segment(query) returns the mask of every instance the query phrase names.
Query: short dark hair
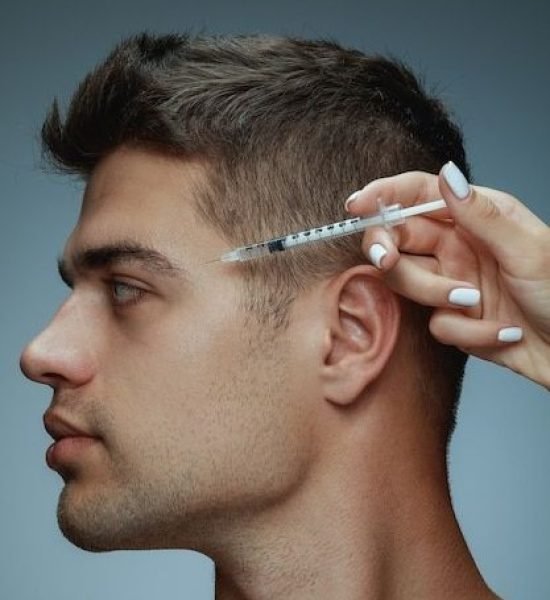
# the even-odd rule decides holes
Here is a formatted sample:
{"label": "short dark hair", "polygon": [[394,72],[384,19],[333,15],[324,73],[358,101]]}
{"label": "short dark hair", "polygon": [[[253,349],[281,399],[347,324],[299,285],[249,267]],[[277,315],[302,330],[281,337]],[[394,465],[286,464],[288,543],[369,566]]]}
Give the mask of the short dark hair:
{"label": "short dark hair", "polygon": [[[208,170],[208,183],[197,198],[196,208],[201,217],[235,246],[346,218],[342,203],[348,194],[374,179],[416,169],[435,173],[450,159],[471,179],[461,135],[440,100],[428,94],[411,70],[398,59],[377,55],[369,56],[331,41],[253,35],[204,37],[185,34],[156,35],[144,32],[119,42],[107,58],[85,77],[74,93],[65,120],[61,119],[56,98],[42,127],[43,153],[53,170],[88,178],[100,159],[121,145],[141,147],[188,159],[201,158]],[[360,246],[361,236],[354,236],[242,264],[245,309],[264,325],[280,331],[287,328],[289,309],[297,294],[318,280],[366,261]],[[446,441],[453,428],[466,357],[459,349],[438,344],[428,331],[429,309],[400,299],[413,331],[410,337],[411,358],[418,363],[418,393],[424,395]]]}

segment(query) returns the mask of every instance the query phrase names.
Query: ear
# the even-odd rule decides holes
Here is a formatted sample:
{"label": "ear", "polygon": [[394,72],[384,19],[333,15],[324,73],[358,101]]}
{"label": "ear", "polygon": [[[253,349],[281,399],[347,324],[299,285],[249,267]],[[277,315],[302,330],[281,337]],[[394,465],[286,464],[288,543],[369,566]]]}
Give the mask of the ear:
{"label": "ear", "polygon": [[321,379],[325,398],[337,404],[349,404],[359,397],[366,387],[376,380],[390,359],[398,336],[400,320],[400,305],[398,299],[371,265],[360,265],[346,271],[333,279],[326,290],[327,313],[326,330],[323,346],[323,361]]}

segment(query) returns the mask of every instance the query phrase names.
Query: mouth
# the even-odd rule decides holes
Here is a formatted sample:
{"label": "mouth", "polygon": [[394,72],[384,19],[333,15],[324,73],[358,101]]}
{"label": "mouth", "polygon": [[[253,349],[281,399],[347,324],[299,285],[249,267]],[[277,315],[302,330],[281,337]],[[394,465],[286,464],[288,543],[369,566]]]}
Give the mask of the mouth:
{"label": "mouth", "polygon": [[78,426],[71,423],[53,411],[46,411],[43,418],[45,429],[55,442],[49,446],[46,452],[46,462],[51,469],[60,470],[61,465],[73,462],[79,458],[92,447],[100,441],[100,438],[84,427]]}
{"label": "mouth", "polygon": [[83,427],[78,426],[65,419],[60,415],[52,411],[46,411],[43,417],[44,426],[49,435],[55,440],[58,441],[63,438],[70,437],[85,437],[96,438],[100,437]]}
{"label": "mouth", "polygon": [[56,470],[60,470],[62,466],[74,462],[80,458],[94,446],[100,442],[99,438],[84,436],[68,436],[60,439],[49,446],[46,452],[46,462],[49,468]]}

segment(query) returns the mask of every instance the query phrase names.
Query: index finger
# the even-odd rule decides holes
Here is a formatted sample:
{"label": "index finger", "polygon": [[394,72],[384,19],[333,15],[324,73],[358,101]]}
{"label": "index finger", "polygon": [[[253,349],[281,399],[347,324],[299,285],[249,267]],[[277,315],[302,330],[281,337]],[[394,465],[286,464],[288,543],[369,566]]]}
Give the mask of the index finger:
{"label": "index finger", "polygon": [[[356,216],[372,213],[378,211],[378,201],[381,200],[387,206],[398,203],[406,207],[423,203],[442,198],[442,193],[439,187],[439,180],[438,175],[420,171],[410,171],[393,176],[373,180],[362,189],[351,195],[346,201],[346,210]],[[452,217],[449,209],[445,208],[429,214],[433,219],[448,219]]]}

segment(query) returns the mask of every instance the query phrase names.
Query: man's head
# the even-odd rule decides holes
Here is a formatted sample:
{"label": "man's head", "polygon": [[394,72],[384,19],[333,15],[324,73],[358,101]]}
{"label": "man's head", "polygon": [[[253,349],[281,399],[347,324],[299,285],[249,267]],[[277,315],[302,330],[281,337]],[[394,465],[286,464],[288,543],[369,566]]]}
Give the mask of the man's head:
{"label": "man's head", "polygon": [[451,429],[465,358],[460,352],[437,344],[428,334],[428,311],[395,297],[363,258],[359,235],[241,265],[204,264],[229,248],[343,218],[343,198],[372,179],[409,170],[436,171],[450,159],[468,174],[460,135],[437,100],[428,97],[404,65],[325,43],[263,37],[197,38],[141,35],[124,41],[80,85],[63,122],[55,102],[42,130],[43,149],[60,170],[81,175],[87,184],[80,218],[65,248],[62,272],[75,288],[51,324],[25,351],[21,364],[28,375],[55,388],[54,407],[103,439],[86,453],[59,468],[67,482],[58,509],[63,532],[78,545],[94,550],[140,547],[200,546],[202,527],[219,517],[253,513],[282,499],[308,477],[310,465],[329,447],[342,419],[363,421],[370,395],[392,397],[402,385],[443,453]]}

